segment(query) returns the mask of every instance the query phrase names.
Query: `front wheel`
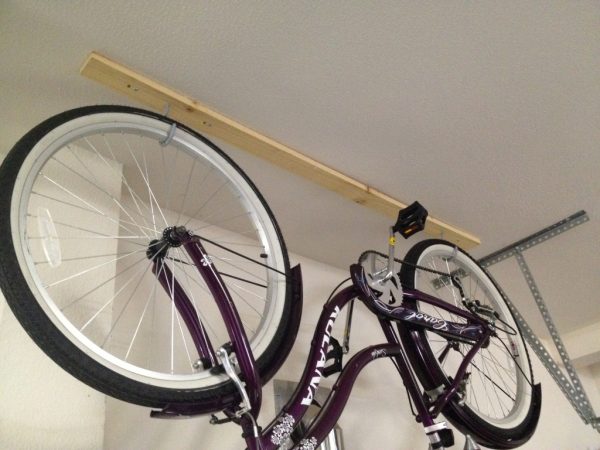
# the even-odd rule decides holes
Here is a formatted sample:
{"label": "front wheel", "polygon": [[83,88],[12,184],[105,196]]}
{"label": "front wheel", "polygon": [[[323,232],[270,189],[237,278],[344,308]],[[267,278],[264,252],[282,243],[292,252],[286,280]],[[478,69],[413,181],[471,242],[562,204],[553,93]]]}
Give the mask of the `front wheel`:
{"label": "front wheel", "polygon": [[[264,199],[244,173],[217,147],[190,129],[154,113],[126,107],[96,106],[67,111],[40,124],[17,143],[0,168],[0,285],[14,314],[37,344],[64,369],[96,389],[126,401],[156,408],[175,403],[209,404],[220,410],[219,399],[236,391],[226,376],[206,369],[180,311],[174,306],[173,295],[157,281],[161,272],[176,280],[194,308],[186,314],[198,317],[215,350],[230,340],[210,291],[185,251],[175,243],[163,246],[167,230],[180,226],[201,237],[208,254],[206,263],[216,267],[238,310],[261,374],[271,372],[285,335],[289,333],[291,304],[288,256],[279,228]],[[156,276],[152,265],[160,259]]]}
{"label": "front wheel", "polygon": [[[537,425],[541,403],[540,385],[535,385],[526,346],[518,327],[498,287],[486,271],[468,254],[450,243],[442,240],[427,240],[417,243],[407,254],[400,273],[402,285],[444,300],[457,307],[467,310],[476,310],[488,320],[495,331],[489,345],[479,351],[471,362],[464,382],[458,397],[449,402],[442,413],[462,432],[471,435],[482,445],[493,448],[514,448],[526,442],[532,435]],[[468,343],[456,341],[428,331],[399,326],[400,335],[406,351],[425,390],[433,397],[437,388],[448,386],[470,347]],[[423,302],[405,299],[403,305],[444,320],[464,323],[465,319]],[[463,302],[460,292],[447,276],[442,276],[441,272],[459,277],[467,302]]]}

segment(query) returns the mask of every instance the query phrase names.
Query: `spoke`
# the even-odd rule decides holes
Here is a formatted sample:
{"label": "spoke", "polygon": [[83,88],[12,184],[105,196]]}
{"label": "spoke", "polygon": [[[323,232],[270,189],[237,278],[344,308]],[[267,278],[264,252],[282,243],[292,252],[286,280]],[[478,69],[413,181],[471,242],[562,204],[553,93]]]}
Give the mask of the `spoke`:
{"label": "spoke", "polygon": [[219,241],[220,244],[223,245],[239,246],[244,247],[249,247],[258,249],[262,249],[265,248],[261,245],[259,245],[248,243],[244,243],[225,241]]}
{"label": "spoke", "polygon": [[475,291],[473,293],[473,298],[476,298],[477,292],[479,288],[479,280],[477,279],[475,279]]}
{"label": "spoke", "polygon": [[[145,270],[143,266],[139,271],[126,282],[107,302],[78,330],[81,332],[83,332],[85,328],[95,320],[105,308],[109,306],[120,293],[135,279],[135,276],[141,273]],[[105,340],[102,346],[107,341]]]}
{"label": "spoke", "polygon": [[162,164],[162,178],[161,176],[162,182],[163,192],[167,192],[167,165],[165,161],[165,154],[164,150],[165,150],[163,145],[160,145],[158,149],[160,152]]}
{"label": "spoke", "polygon": [[188,223],[192,220],[200,220],[196,217],[201,211],[216,195],[222,188],[228,184],[229,184],[229,180],[225,180],[209,197],[191,217],[185,222],[183,226],[187,226]]}
{"label": "spoke", "polygon": [[[203,286],[193,277],[191,279],[192,283],[193,282],[202,289],[212,298],[212,294],[207,288]],[[241,321],[245,328],[251,329],[244,320],[240,318]],[[190,263],[189,265],[194,265]],[[200,314],[200,311],[197,312]],[[203,320],[204,322],[204,317]],[[209,321],[208,324],[210,323]]]}
{"label": "spoke", "polygon": [[131,252],[119,257],[92,267],[79,272],[75,274],[55,282],[44,286],[46,288],[53,287],[59,284],[85,274],[111,263],[118,261],[136,253],[138,253],[138,250]]}
{"label": "spoke", "polygon": [[437,361],[443,364],[445,361],[452,347],[452,343],[451,342],[447,342],[446,346],[442,348],[440,348],[436,354],[442,353],[440,354]]}
{"label": "spoke", "polygon": [[[32,194],[34,194],[69,206],[80,209],[87,212],[94,214],[99,215],[106,218],[110,221],[117,224],[122,228],[129,232],[132,232],[120,224],[136,225],[130,222],[122,220],[117,220],[105,215],[105,214],[91,209],[85,208],[81,206],[68,202],[61,200],[57,198],[42,194],[36,191],[32,191]],[[33,217],[38,217],[31,214],[27,214]],[[152,229],[146,228],[147,229],[152,231]]]}
{"label": "spoke", "polygon": [[[131,193],[133,193],[127,180],[122,172],[118,172],[101,154],[90,141],[86,137],[84,139],[88,145],[105,164],[114,172],[120,177],[123,183],[128,188]],[[113,160],[118,161],[112,149],[104,134],[103,136],[104,140],[107,148],[113,159]],[[126,144],[128,145],[128,141],[125,139]],[[141,200],[143,205],[144,203],[140,197],[140,202]],[[120,134],[124,137],[123,133]]]}
{"label": "spoke", "polygon": [[262,313],[257,310],[254,306],[250,304],[248,300],[239,293],[235,288],[239,289],[258,298],[262,301],[265,302],[266,300],[254,293],[245,289],[240,286],[239,286],[234,283],[230,283],[229,287],[231,288],[232,292],[236,294],[244,303],[254,311],[261,317],[262,317]]}
{"label": "spoke", "polygon": [[[97,156],[101,160],[105,163],[104,164],[120,178],[122,182],[127,188],[132,196],[132,198],[134,193],[131,188],[127,180],[122,171],[118,171],[107,161],[90,141],[85,137],[84,140]],[[118,161],[112,149],[104,134],[103,136],[106,146],[114,161]],[[144,215],[140,211],[140,215],[145,219]],[[155,227],[154,232],[157,233],[156,229]]]}
{"label": "spoke", "polygon": [[[150,304],[151,299],[155,297],[156,283],[154,283],[150,294],[147,299],[142,313],[138,322],[132,338],[128,347],[124,360],[127,361],[142,324],[148,308]],[[160,276],[160,273],[157,275]]]}
{"label": "spoke", "polygon": [[[76,226],[60,221],[52,220],[53,223],[59,225],[69,228],[78,230],[105,237],[110,238],[118,238],[122,236],[118,235],[110,235],[92,230],[85,228]],[[27,213],[27,217],[36,219],[39,217],[36,215]],[[147,239],[147,236],[142,236],[132,236],[137,238]],[[130,230],[125,230],[132,233],[134,232]],[[77,238],[77,236],[73,237],[66,237],[69,238]],[[64,239],[62,236],[60,239]]]}
{"label": "spoke", "polygon": [[193,233],[196,233],[197,231],[212,227],[219,227],[225,223],[226,223],[238,218],[250,215],[252,213],[248,211],[248,212],[243,213],[232,216],[214,223],[209,224],[192,230]]}
{"label": "spoke", "polygon": [[[442,286],[446,288],[450,294],[454,297],[454,294],[452,284],[450,281],[446,281],[448,277],[443,277],[442,279],[441,277]],[[433,257],[430,263],[429,268],[435,270],[436,272],[440,272],[441,271],[437,266]],[[429,276],[433,279],[434,275],[430,274]]]}
{"label": "spoke", "polygon": [[[193,367],[193,362],[190,354],[181,322],[180,315],[178,311],[174,311],[174,269],[175,267],[173,263],[173,277],[171,295],[171,300],[172,304],[171,306],[172,316],[174,312],[176,320],[179,328],[182,340],[188,360],[192,369],[192,373],[194,372]],[[174,345],[174,337],[172,334],[172,348],[171,371],[173,374],[174,370],[174,357],[173,359],[174,351],[173,349]],[[164,266],[165,265],[162,264],[156,279],[160,276],[160,272]],[[193,300],[193,295],[190,291],[190,293]],[[194,299],[192,303],[195,303]]]}
{"label": "spoke", "polygon": [[475,393],[473,387],[473,382],[472,384],[469,380],[469,385],[471,392],[471,396],[475,402],[476,407],[478,411],[481,411],[481,407],[479,405],[477,398],[479,396],[475,395]]}
{"label": "spoke", "polygon": [[266,268],[277,273],[286,277],[287,275],[283,272],[280,271],[275,268],[268,265],[257,260],[253,259],[238,252],[222,245],[210,239],[200,236],[196,236],[204,242],[207,242],[213,245],[226,251],[258,265]]}
{"label": "spoke", "polygon": [[[132,148],[127,140],[125,140],[129,152],[132,157],[141,176],[145,183],[148,190],[149,203],[153,221],[153,225],[156,230],[156,223],[153,204],[153,198],[159,209],[165,224],[165,226],[168,226],[166,219],[162,213],[151,188],[149,183],[149,179],[145,176],[139,163],[133,152]],[[145,162],[145,156],[144,159]]]}
{"label": "spoke", "polygon": [[[219,241],[225,237],[229,239],[232,238],[232,234],[239,236],[245,236],[243,235],[249,236],[250,239],[256,240],[260,239],[255,228],[251,228],[243,231],[236,231],[234,232],[226,230],[221,230],[225,232],[225,233],[215,237],[210,238],[215,241]],[[264,248],[263,246],[260,247]]]}
{"label": "spoke", "polygon": [[215,255],[211,255],[211,257],[220,261],[244,273],[261,281],[261,282],[265,282],[266,280],[257,275],[250,272],[234,264],[229,260],[225,258],[219,257]]}
{"label": "spoke", "polygon": [[490,412],[490,405],[492,409],[495,416],[496,417],[497,417],[497,413],[494,407],[494,403],[491,399],[490,401],[490,396],[488,392],[487,385],[484,380],[482,376],[487,376],[479,367],[475,365],[472,360],[471,365],[473,366],[477,369],[477,373],[478,375],[485,392],[487,398],[488,410],[488,416]]}
{"label": "spoke", "polygon": [[[193,295],[193,291],[191,287],[190,281],[190,277],[186,271],[182,269],[186,279],[188,292],[190,293],[195,311],[202,324],[210,330],[216,340],[221,341],[217,334],[211,326],[210,321],[206,320],[199,307]],[[208,295],[210,295],[209,291],[197,282],[197,285],[203,289]],[[180,256],[180,259],[183,255],[180,249],[176,248],[177,252]],[[188,264],[193,266],[194,265],[180,260],[178,261],[184,264]],[[192,281],[197,281],[192,277]]]}
{"label": "spoke", "polygon": [[[507,391],[516,398],[516,391],[513,391],[508,385],[505,380],[505,376],[500,373],[498,366],[506,371],[489,350],[483,349],[490,353],[491,359],[486,356],[482,351],[481,354],[482,360],[486,360],[489,362],[497,376],[497,377],[502,383]],[[516,384],[516,380],[513,380],[511,376],[511,380]]]}
{"label": "spoke", "polygon": [[[148,221],[146,215],[142,211],[139,205],[137,198],[147,210],[151,212],[151,209],[147,207],[141,198],[138,194],[134,192],[127,185],[131,198],[135,205],[139,215],[143,218],[145,224],[149,227],[151,225]],[[151,228],[147,228],[152,230],[157,236],[161,234],[156,228],[155,222],[153,223]]]}
{"label": "spoke", "polygon": [[[230,274],[218,271],[216,272],[223,277],[230,278],[246,283],[259,287],[266,289],[268,289],[268,285],[262,284]],[[165,258],[179,263],[190,266],[197,267],[194,263],[184,261],[180,259],[171,257],[167,257]],[[209,255],[210,258],[214,257],[214,255]]]}
{"label": "spoke", "polygon": [[144,277],[152,266],[151,260],[141,275],[131,294],[114,322],[105,339],[100,348],[104,348],[104,347],[109,339],[128,306],[129,306],[133,298],[144,278]]}
{"label": "spoke", "polygon": [[[493,381],[492,380],[490,373],[488,369],[488,365],[483,357],[483,355],[480,351],[480,356],[482,364],[484,368],[485,373],[487,377],[494,385],[498,386],[498,384]],[[494,393],[498,401],[498,404],[503,415],[505,418],[507,414],[504,410],[506,407],[499,397],[497,390],[492,388]],[[503,390],[502,388],[502,392],[506,392]]]}
{"label": "spoke", "polygon": [[145,179],[149,193],[151,196],[150,202],[152,206],[152,201],[153,199],[159,212],[166,226],[168,226],[167,220],[153,191],[150,186],[150,180],[147,162],[145,153],[142,154],[143,164],[144,162]]}
{"label": "spoke", "polygon": [[[453,285],[450,281],[449,285],[450,287],[449,288],[452,294],[454,300],[455,306],[460,307],[460,301],[457,299],[456,294],[456,290]],[[445,264],[447,269],[447,273],[452,273],[452,272],[449,265],[448,260],[445,260]]]}
{"label": "spoke", "polygon": [[[210,218],[219,214],[226,209],[232,204],[235,208],[239,207],[240,196],[232,196],[225,200],[220,200],[218,204],[217,203],[218,208],[214,211],[208,214],[204,214],[201,219],[196,219],[206,224]],[[202,183],[203,185],[204,179]],[[249,212],[246,214],[250,214]]]}
{"label": "spoke", "polygon": [[190,183],[195,166],[197,162],[197,158],[193,158],[193,162],[187,181],[184,195],[181,206],[180,211],[175,222],[175,226],[178,223],[181,218],[182,213],[186,203],[187,198],[189,191]]}
{"label": "spoke", "polygon": [[[40,172],[43,178],[44,178],[61,189],[62,190],[92,209],[96,213],[102,216],[111,222],[116,224],[127,231],[132,232],[124,226],[117,220],[111,217],[97,208],[93,205],[75,194],[68,189],[44,174]],[[62,203],[68,204],[74,206],[72,203],[66,202],[38,193],[36,194],[44,197],[51,198]],[[79,207],[82,209],[87,210],[86,208]],[[140,236],[144,238],[147,238],[147,236]]]}
{"label": "spoke", "polygon": [[[515,363],[516,366],[529,384],[533,387],[533,383],[525,373],[520,365],[513,356],[512,359]],[[512,354],[510,350],[506,345],[502,339],[500,339],[500,341],[505,348],[509,355],[513,355]]]}
{"label": "spoke", "polygon": [[[88,256],[79,257],[65,258],[61,258],[61,262],[67,262],[84,260],[91,259],[99,258],[103,257],[116,256],[124,255],[124,253],[109,253],[111,254],[107,254]],[[34,263],[35,265],[48,264],[48,261],[44,260],[45,261],[35,261]],[[145,250],[138,250],[135,252],[140,253],[138,252],[142,252]]]}
{"label": "spoke", "polygon": [[[161,274],[164,268],[164,261],[162,258],[160,261],[160,267],[155,277],[154,278],[152,300],[152,315],[150,324],[153,330],[155,329],[156,319],[156,297],[157,287],[159,286],[162,288],[159,281],[160,274]],[[149,348],[152,349],[154,348],[154,337],[155,333],[151,332],[149,342]],[[147,366],[150,367],[151,365],[151,358],[154,352],[148,352],[148,355],[146,359]]]}
{"label": "spoke", "polygon": [[[128,280],[100,309],[100,310],[93,315],[84,325],[79,331],[83,331],[107,306],[111,304],[118,295],[133,281],[138,274],[145,270],[143,266],[139,271]],[[150,264],[156,256],[155,254],[150,260]],[[145,269],[147,271],[151,264]],[[108,338],[108,335],[107,338],[102,345],[105,343]],[[125,270],[121,272],[121,274],[125,272]]]}
{"label": "spoke", "polygon": [[222,276],[228,278],[230,278],[243,282],[259,287],[266,289],[268,289],[268,286],[264,284],[257,283],[250,280],[239,277],[227,273],[221,272],[217,272]]}
{"label": "spoke", "polygon": [[[454,303],[456,304],[455,290],[452,284],[446,282],[447,277],[440,278],[437,274],[430,273],[426,273],[425,276],[429,279],[425,284],[433,287],[434,285],[433,281],[437,279],[437,280],[441,280],[442,285],[448,289],[454,299]],[[450,320],[456,322],[463,322],[465,319],[461,317],[459,318],[454,314],[453,314],[448,311],[444,310],[450,318],[444,320]],[[445,315],[440,312],[437,306],[428,304],[428,306],[434,308],[438,316],[445,319]],[[429,268],[433,269],[439,272],[435,264],[433,258],[429,264]],[[439,297],[439,294],[435,293],[435,289],[432,289],[431,295],[435,297]],[[452,302],[446,302],[450,304]]]}
{"label": "spoke", "polygon": [[[166,210],[170,210],[170,202],[171,194],[173,183],[175,176],[174,177],[173,174],[169,177],[169,182],[167,192]],[[180,152],[176,152],[172,163],[170,167],[171,168],[171,172],[176,172],[177,166],[177,159]],[[164,156],[164,148],[165,148],[161,142],[162,152]],[[166,173],[165,171],[165,175],[166,177]]]}
{"label": "spoke", "polygon": [[486,359],[492,363],[496,366],[498,366],[502,369],[509,375],[511,376],[516,375],[516,372],[512,371],[508,368],[503,365],[489,349],[485,349],[489,354],[491,357],[491,359],[482,354],[482,357]]}
{"label": "spoke", "polygon": [[[147,222],[145,214],[143,214],[136,199],[137,198],[146,209],[146,210],[150,211],[150,210],[143,200],[138,194],[133,191],[123,173],[121,171],[120,175],[123,183],[126,187],[128,191],[138,210],[139,215],[143,218],[145,223],[149,226],[149,223]],[[103,138],[106,146],[114,161],[117,159],[112,149],[112,147],[103,133]],[[157,234],[159,234],[155,226],[153,231]],[[127,139],[125,138],[126,145],[129,145]],[[124,137],[123,132],[122,135]]]}
{"label": "spoke", "polygon": [[[203,175],[201,180],[198,184],[198,187],[196,188],[197,192],[204,192],[204,191],[203,187],[210,174],[213,172],[215,167],[212,165],[208,165],[207,169]],[[190,218],[186,224],[194,217],[190,216]],[[182,217],[178,217],[177,223],[179,223],[179,219]],[[195,157],[194,162],[198,161]],[[164,166],[164,161],[163,164]],[[183,211],[183,206],[182,209]]]}
{"label": "spoke", "polygon": [[[71,172],[93,186],[98,190],[110,198],[127,217],[131,220],[134,225],[139,228],[141,232],[149,238],[149,235],[146,234],[143,227],[136,222],[135,220],[123,206],[118,199],[117,199],[110,193],[104,189],[96,183],[80,174],[60,160],[56,157],[53,157],[54,160]],[[126,231],[133,233],[130,229]]]}
{"label": "spoke", "polygon": [[[171,267],[171,279],[165,277],[167,294],[170,298],[171,312],[171,322],[170,345],[170,373],[173,374],[175,373],[174,367],[175,355],[174,341],[175,335],[175,318],[176,314],[174,293],[175,291],[175,268],[173,264]],[[161,261],[161,267],[160,272],[165,266],[164,257]]]}
{"label": "spoke", "polygon": [[[61,236],[59,240],[72,240],[79,239],[77,240],[86,239],[120,239],[124,240],[129,239],[147,239],[143,236],[110,236],[106,235],[106,236],[101,235],[99,236]],[[26,236],[26,239],[30,240],[47,239],[47,236]],[[137,243],[133,241],[124,241],[140,246],[145,246],[145,244]]]}
{"label": "spoke", "polygon": [[100,210],[90,203],[78,196],[62,185],[46,175],[42,172],[39,174],[45,179],[59,188],[71,196],[80,201],[100,214],[110,219],[115,220]]}
{"label": "spoke", "polygon": [[174,288],[175,272],[174,268],[174,264],[172,264],[171,271],[171,282],[169,287],[170,293],[169,293],[171,300],[171,373],[174,374],[174,329],[175,309]]}
{"label": "spoke", "polygon": [[141,262],[148,258],[144,257],[136,261],[123,270],[117,274],[111,277],[97,286],[76,299],[71,301],[69,304],[61,308],[61,312],[65,310],[100,288],[124,273]]}
{"label": "spoke", "polygon": [[45,198],[61,203],[67,205],[80,209],[84,211],[104,216],[105,215],[96,210],[85,208],[83,206],[68,202],[39,192],[32,189],[31,193],[39,196]]}
{"label": "spoke", "polygon": [[[481,375],[482,375],[489,379],[490,382],[499,389],[509,398],[513,401],[516,401],[515,398],[512,398],[509,393],[505,392],[500,386],[488,377],[487,376],[473,361],[471,361],[471,365],[475,368],[476,368],[481,379]],[[484,384],[483,379],[482,380],[482,384]],[[487,388],[486,390],[486,395],[487,393]]]}
{"label": "spoke", "polygon": [[180,331],[181,338],[183,343],[186,355],[187,355],[190,366],[192,369],[192,373],[194,372],[193,369],[193,363],[188,347],[185,337],[182,325],[181,324],[180,315],[177,311],[175,316],[177,320],[178,327]]}

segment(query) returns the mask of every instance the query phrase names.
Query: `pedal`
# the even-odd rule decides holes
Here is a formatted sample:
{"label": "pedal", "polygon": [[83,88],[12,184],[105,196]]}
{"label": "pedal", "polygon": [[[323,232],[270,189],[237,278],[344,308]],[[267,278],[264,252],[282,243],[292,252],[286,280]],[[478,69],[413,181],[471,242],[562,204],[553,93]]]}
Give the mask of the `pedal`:
{"label": "pedal", "polygon": [[453,432],[451,429],[447,428],[439,431],[438,434],[444,447],[449,447],[453,446],[455,442],[454,439]]}
{"label": "pedal", "polygon": [[450,447],[454,445],[454,440],[453,431],[447,427],[446,422],[440,422],[425,428],[425,431],[430,440],[429,450],[444,449]]}
{"label": "pedal", "polygon": [[334,362],[329,366],[324,368],[322,371],[323,377],[329,377],[329,376],[342,371],[343,365],[342,361],[343,355],[343,349],[339,342],[334,338],[330,336],[330,341],[329,345],[333,348],[326,354],[326,361],[329,361],[333,359]]}
{"label": "pedal", "polygon": [[427,210],[419,203],[415,201],[415,202],[403,209],[399,212],[397,222],[392,228],[394,232],[398,232],[406,239],[409,237],[425,228],[425,224],[428,214]]}

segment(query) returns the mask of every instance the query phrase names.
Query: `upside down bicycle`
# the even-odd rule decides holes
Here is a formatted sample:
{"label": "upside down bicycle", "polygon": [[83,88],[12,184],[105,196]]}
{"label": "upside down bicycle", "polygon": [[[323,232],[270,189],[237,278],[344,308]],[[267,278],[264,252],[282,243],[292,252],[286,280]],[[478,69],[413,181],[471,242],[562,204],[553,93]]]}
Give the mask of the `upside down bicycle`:
{"label": "upside down bicycle", "polygon": [[[156,417],[224,413],[212,422],[232,421],[241,425],[248,450],[283,449],[310,404],[322,377],[340,373],[328,400],[308,431],[292,445],[301,450],[314,449],[332,429],[346,404],[356,377],[367,364],[385,357],[395,365],[433,449],[452,446],[452,431],[438,417],[442,414],[458,429],[489,448],[515,448],[527,441],[536,429],[541,405],[541,385],[535,384],[525,343],[495,281],[466,252],[443,240],[423,240],[412,247],[402,261],[394,256],[395,234],[409,237],[423,228],[428,212],[417,202],[401,212],[389,235],[388,254],[368,250],[350,267],[351,283],[329,298],[318,321],[306,366],[295,393],[279,414],[264,430],[255,422],[261,407],[261,388],[283,364],[297,335],[302,308],[301,268],[291,268],[281,232],[265,200],[241,169],[211,142],[185,126],[154,113],[128,107],[96,106],[66,111],[36,126],[15,145],[0,169],[4,189],[0,193],[0,286],[17,319],[43,351],[69,373],[96,389],[121,400],[158,409]],[[363,348],[343,365],[341,348],[330,332],[341,311],[356,300],[363,302],[380,323],[387,342]]]}

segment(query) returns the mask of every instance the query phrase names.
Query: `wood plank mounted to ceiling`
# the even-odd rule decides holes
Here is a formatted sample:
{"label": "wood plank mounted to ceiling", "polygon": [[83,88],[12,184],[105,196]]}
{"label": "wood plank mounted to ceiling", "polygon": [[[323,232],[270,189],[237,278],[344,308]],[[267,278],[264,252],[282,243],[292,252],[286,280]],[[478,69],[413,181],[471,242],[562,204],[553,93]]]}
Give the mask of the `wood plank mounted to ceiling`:
{"label": "wood plank mounted to ceiling", "polygon": [[[81,74],[112,88],[149,107],[159,111],[164,111],[168,105],[169,116],[203,133],[220,139],[232,145],[255,155],[340,194],[354,202],[370,208],[391,218],[395,219],[399,210],[407,205],[390,196],[323,164],[291,148],[241,124],[207,107],[196,100],[165,86],[102,55],[92,51],[81,68]],[[436,237],[442,237],[468,250],[479,244],[480,240],[471,234],[431,216],[427,221],[425,232]]]}

